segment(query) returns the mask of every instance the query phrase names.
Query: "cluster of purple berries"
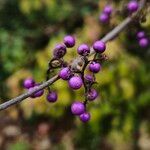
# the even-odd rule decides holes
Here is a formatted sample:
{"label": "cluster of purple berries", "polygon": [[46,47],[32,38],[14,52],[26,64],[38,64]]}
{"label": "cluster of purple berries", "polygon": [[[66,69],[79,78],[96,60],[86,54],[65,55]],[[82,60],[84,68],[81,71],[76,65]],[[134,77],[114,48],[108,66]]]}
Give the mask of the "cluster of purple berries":
{"label": "cluster of purple berries", "polygon": [[112,12],[113,9],[111,5],[106,5],[103,10],[99,17],[100,22],[105,24],[109,22],[110,20],[110,19]]}
{"label": "cluster of purple berries", "polygon": [[[84,84],[84,88],[88,90],[85,91],[85,101],[83,102],[74,102],[71,107],[71,110],[72,114],[79,116],[79,117],[82,122],[86,122],[90,120],[90,115],[91,114],[86,111],[86,105],[88,101],[93,101],[98,97],[98,93],[92,86],[95,82],[95,76],[94,74],[99,72],[101,69],[101,65],[99,61],[94,56],[93,60],[88,61],[85,65],[84,70],[81,70],[81,72],[76,72],[72,70],[70,65],[63,65],[63,62],[61,68],[59,72],[59,76],[62,80],[66,80],[67,81],[70,88],[74,90],[80,89]],[[63,60],[62,57],[66,54],[67,48],[72,48],[75,44],[75,38],[69,35],[64,37],[64,39],[63,44],[57,44],[54,49],[53,54],[53,59],[62,60]],[[88,60],[88,57],[87,57],[90,53],[90,47],[86,44],[81,44],[77,49],[77,53],[84,59]],[[95,55],[99,54],[100,55],[105,51],[106,47],[105,43],[103,41],[99,40],[100,41],[96,41],[93,45],[93,48],[96,53]],[[24,81],[24,87],[30,91],[31,91],[36,87],[40,85],[41,84],[36,84],[34,80],[30,78],[29,78]],[[50,90],[49,86],[48,88],[47,101],[50,102],[56,102],[58,97],[56,92]],[[34,98],[42,96],[44,92],[44,90],[39,90],[39,91],[35,93],[30,97]],[[87,67],[90,74],[88,74],[84,75],[84,72]]]}
{"label": "cluster of purple berries", "polygon": [[[36,88],[41,84],[36,83],[32,78],[28,78],[24,80],[23,84],[24,88],[29,89],[27,90],[31,91],[35,88]],[[42,96],[44,92],[44,90],[39,90],[39,91],[35,93],[30,97],[32,98],[36,98]]]}
{"label": "cluster of purple berries", "polygon": [[[103,10],[102,12],[99,16],[99,18],[100,22],[104,24],[109,23],[113,9],[111,5],[106,5]],[[135,0],[131,0],[127,5],[127,10],[128,10],[130,14],[137,11],[139,7],[139,5],[137,1]]]}
{"label": "cluster of purple berries", "polygon": [[[35,83],[35,82],[32,78],[28,78],[24,80],[23,84],[24,88],[28,89],[29,93],[30,92],[35,88],[36,88],[41,84]],[[55,102],[57,99],[57,93],[53,91],[52,91],[48,93],[47,98],[48,102]],[[32,95],[31,94],[31,98],[35,98],[40,97],[44,94],[44,90],[40,90],[38,91]]]}
{"label": "cluster of purple berries", "polygon": [[67,35],[69,36],[64,37],[64,41],[62,42],[65,44],[57,44],[55,47],[54,51],[53,52],[54,58],[58,58],[58,59],[63,57],[66,53],[67,52],[67,48],[72,48],[75,44],[75,38],[73,36]]}
{"label": "cluster of purple berries", "polygon": [[[91,85],[94,83],[94,79],[92,75],[89,74],[85,75],[82,79],[82,73],[76,73],[72,71],[70,66],[65,66],[67,67],[64,67],[60,70],[59,75],[60,78],[67,81],[70,88],[74,90],[76,90],[80,89],[84,84],[85,87],[85,83],[87,85]],[[71,112],[75,115],[79,116],[79,117],[82,122],[86,122],[90,120],[90,115],[86,110],[86,103],[82,102],[74,102],[71,107]],[[94,60],[93,60],[89,62],[87,66],[89,71],[94,74],[94,73],[98,73],[101,69],[101,67],[100,63]],[[77,53],[82,57],[87,57],[90,52],[90,47],[86,44],[81,44],[77,49]],[[106,47],[105,43],[102,41],[96,41],[93,45],[93,49],[94,49],[96,53],[102,54],[105,51]],[[95,89],[90,86],[90,87],[87,93],[86,94],[86,99],[89,101],[93,101],[98,97],[98,93]],[[67,42],[67,38],[65,38],[67,43],[69,43],[69,39]]]}
{"label": "cluster of purple berries", "polygon": [[150,42],[144,31],[139,31],[137,34],[137,39],[140,47],[143,48],[147,48],[150,43]]}

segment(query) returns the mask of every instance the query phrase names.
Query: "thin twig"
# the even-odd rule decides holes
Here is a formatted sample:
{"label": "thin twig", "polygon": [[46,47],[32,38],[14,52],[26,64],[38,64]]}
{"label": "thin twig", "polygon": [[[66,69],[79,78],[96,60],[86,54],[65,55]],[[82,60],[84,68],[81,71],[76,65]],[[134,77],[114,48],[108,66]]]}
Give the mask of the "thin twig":
{"label": "thin twig", "polygon": [[53,77],[47,81],[42,83],[42,84],[37,87],[36,87],[31,91],[29,91],[21,95],[6,102],[0,105],[0,111],[5,109],[15,104],[19,103],[25,99],[29,97],[33,94],[40,90],[41,90],[47,87],[55,82],[59,79],[58,75],[57,75]]}
{"label": "thin twig", "polygon": [[[29,97],[33,94],[42,89],[44,89],[49,86],[55,82],[60,79],[58,75],[56,75],[50,79],[49,80],[42,83],[42,84],[35,88],[31,91],[29,93],[29,91],[24,94],[21,95],[17,97],[7,101],[7,102],[2,103],[0,106],[0,111],[6,109],[11,106],[21,102],[22,101]],[[117,26],[111,31],[102,38],[101,40],[105,42],[105,43],[113,39],[114,38],[128,26],[137,16],[140,12],[143,7],[144,7],[146,0],[141,0],[140,5],[140,7],[138,11],[131,16],[127,17],[124,21]],[[96,53],[93,50],[90,55],[90,56]],[[72,65],[74,65],[73,63]]]}

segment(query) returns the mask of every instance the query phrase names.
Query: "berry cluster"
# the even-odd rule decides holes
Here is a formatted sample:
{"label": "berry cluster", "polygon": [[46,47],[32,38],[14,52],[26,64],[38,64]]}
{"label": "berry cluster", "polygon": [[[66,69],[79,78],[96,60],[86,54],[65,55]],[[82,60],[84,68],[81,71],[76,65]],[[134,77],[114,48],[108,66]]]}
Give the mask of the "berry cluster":
{"label": "berry cluster", "polygon": [[[69,35],[64,37],[63,44],[57,44],[54,49],[53,54],[53,58],[49,61],[49,65],[48,67],[46,80],[48,80],[49,79],[51,74],[55,69],[60,68],[58,76],[63,80],[67,81],[68,83],[69,88],[73,90],[77,90],[81,88],[82,87],[84,87],[85,98],[84,98],[83,102],[78,101],[74,102],[71,106],[71,110],[72,114],[79,116],[79,117],[82,122],[86,122],[90,120],[90,113],[87,112],[87,103],[93,101],[98,97],[98,92],[92,86],[96,83],[95,78],[95,74],[99,72],[101,69],[101,62],[106,59],[105,55],[101,53],[105,51],[106,47],[105,43],[101,40],[97,41],[93,44],[93,48],[96,53],[91,61],[88,56],[90,53],[90,47],[86,44],[85,43],[78,46],[77,51],[77,52],[82,61],[83,59],[83,64],[81,67],[77,62],[77,67],[78,69],[78,65],[80,66],[80,70],[75,70],[73,69],[71,64],[66,62],[65,62],[63,58],[67,51],[67,48],[72,48],[75,44],[75,37]],[[48,89],[47,98],[46,96],[48,102],[56,102],[58,97],[56,92],[52,91],[50,87],[46,88]],[[26,79],[24,82],[24,87],[28,89],[29,91],[38,86],[33,79]],[[40,97],[44,92],[42,89],[31,96],[33,98]]]}
{"label": "berry cluster", "polygon": [[136,36],[137,36],[137,39],[140,47],[143,48],[147,48],[150,43],[150,42],[147,36],[144,31],[139,31]]}
{"label": "berry cluster", "polygon": [[[35,88],[39,86],[40,84],[35,82],[32,78],[29,78],[25,79],[23,84],[25,88],[29,90],[30,91],[31,91]],[[32,95],[31,94],[31,98],[36,98],[42,96],[44,92],[44,90],[40,90],[38,91]]]}
{"label": "berry cluster", "polygon": [[[106,5],[103,10],[101,14],[99,15],[99,19],[101,23],[105,24],[109,23],[113,10],[112,6],[110,5]],[[135,0],[131,0],[127,5],[127,7],[126,8],[130,15],[131,13],[132,15],[132,13],[137,11],[139,7],[139,5],[137,1]]]}
{"label": "berry cluster", "polygon": [[109,22],[110,20],[110,19],[112,12],[113,9],[111,5],[106,5],[103,10],[101,14],[100,13],[99,18],[100,22],[105,24]]}
{"label": "berry cluster", "polygon": [[[68,85],[71,89],[76,90],[80,89],[83,86],[85,90],[85,100],[82,102],[78,101],[74,102],[71,106],[71,110],[72,114],[79,116],[80,120],[84,122],[86,122],[90,120],[90,113],[87,112],[86,107],[88,102],[90,101],[94,101],[98,96],[98,92],[92,87],[95,82],[95,76],[94,74],[99,72],[101,70],[101,66],[100,61],[104,60],[103,54],[101,54],[105,51],[106,47],[104,42],[102,41],[96,41],[93,45],[93,49],[94,49],[96,53],[93,59],[91,60],[88,59],[88,55],[90,54],[90,47],[86,44],[85,43],[78,46],[77,51],[78,55],[84,60],[84,64],[81,68],[83,69],[77,71],[73,70],[71,66],[66,63],[65,64],[67,65],[63,65],[62,64],[61,69],[59,72],[59,77],[63,80],[67,81],[68,83]],[[71,36],[66,36],[64,39],[64,45],[66,48],[70,48],[74,46],[75,44],[75,39]],[[63,55],[64,53],[65,55],[66,49],[64,50],[62,46],[62,49],[54,49],[54,54],[56,54],[56,50],[58,54],[63,52],[60,51],[64,51]],[[60,55],[54,55],[54,57],[59,58],[60,58]],[[85,72],[86,70],[90,73],[85,75]]]}

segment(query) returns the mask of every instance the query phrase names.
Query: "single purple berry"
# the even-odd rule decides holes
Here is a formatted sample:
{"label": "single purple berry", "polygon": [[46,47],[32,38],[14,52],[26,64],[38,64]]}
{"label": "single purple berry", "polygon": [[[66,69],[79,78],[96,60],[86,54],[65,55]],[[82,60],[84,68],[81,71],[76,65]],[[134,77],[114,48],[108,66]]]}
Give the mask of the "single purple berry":
{"label": "single purple berry", "polygon": [[137,10],[139,6],[138,7],[138,2],[135,0],[133,0],[129,2],[127,6],[128,11],[132,13],[136,11],[137,11]]}
{"label": "single purple berry", "polygon": [[139,31],[137,34],[137,39],[140,39],[145,37],[145,32],[143,31]]}
{"label": "single purple berry", "polygon": [[140,47],[145,48],[149,45],[149,42],[148,38],[141,38],[139,41],[139,43]]}
{"label": "single purple berry", "polygon": [[92,101],[96,99],[98,96],[98,94],[96,90],[94,89],[90,89],[89,93],[88,94],[88,100]]}
{"label": "single purple berry", "polygon": [[81,102],[74,102],[71,106],[71,110],[72,114],[76,115],[80,115],[84,113],[85,111],[85,107],[83,103]]}
{"label": "single purple berry", "polygon": [[48,93],[47,97],[47,101],[50,102],[56,102],[57,100],[57,93],[53,91],[49,92],[51,93]]}
{"label": "single purple berry", "polygon": [[85,82],[88,83],[93,83],[94,81],[93,76],[91,75],[85,75],[84,79],[85,77]]}
{"label": "single purple berry", "polygon": [[[42,96],[44,92],[44,90],[40,90],[38,91],[32,95],[31,94],[31,98],[34,98]],[[29,91],[29,92],[34,91],[32,90],[38,87],[38,85],[35,85],[35,86],[30,88]]]}
{"label": "single purple berry", "polygon": [[109,22],[110,18],[108,14],[104,13],[101,13],[99,17],[100,22],[105,24]]}
{"label": "single purple berry", "polygon": [[83,56],[85,56],[89,54],[90,52],[90,47],[86,44],[82,44],[78,47],[77,51],[79,52],[77,53]]}
{"label": "single purple berry", "polygon": [[53,54],[55,58],[62,58],[66,53],[66,46],[62,44],[57,44],[54,49]]}
{"label": "single purple berry", "polygon": [[68,80],[70,78],[71,74],[71,70],[67,67],[63,68],[62,68],[59,73],[60,78],[62,78],[64,80]]}
{"label": "single purple berry", "polygon": [[29,89],[29,88],[34,87],[35,83],[35,82],[32,78],[28,78],[24,80],[23,84],[24,88]]}
{"label": "single purple berry", "polygon": [[89,65],[89,70],[94,73],[98,73],[101,69],[101,65],[98,63],[93,61],[93,63],[92,61]]}
{"label": "single purple berry", "polygon": [[83,84],[83,82],[80,76],[74,76],[70,78],[68,82],[69,82],[70,89],[71,88],[75,90],[79,89],[79,87],[80,89]]}
{"label": "single purple berry", "polygon": [[102,41],[96,41],[93,45],[93,50],[94,48],[95,52],[102,53],[105,51],[106,47],[105,43]]}
{"label": "single purple berry", "polygon": [[67,35],[69,36],[65,36],[64,39],[64,43],[66,46],[66,47],[70,48],[74,46],[75,44],[75,38],[73,36]]}
{"label": "single purple berry", "polygon": [[112,10],[112,6],[108,5],[107,4],[104,8],[103,13],[108,14],[106,15],[111,15],[113,8]]}
{"label": "single purple berry", "polygon": [[79,116],[81,121],[84,122],[84,123],[89,121],[91,117],[90,114],[91,113],[85,112]]}

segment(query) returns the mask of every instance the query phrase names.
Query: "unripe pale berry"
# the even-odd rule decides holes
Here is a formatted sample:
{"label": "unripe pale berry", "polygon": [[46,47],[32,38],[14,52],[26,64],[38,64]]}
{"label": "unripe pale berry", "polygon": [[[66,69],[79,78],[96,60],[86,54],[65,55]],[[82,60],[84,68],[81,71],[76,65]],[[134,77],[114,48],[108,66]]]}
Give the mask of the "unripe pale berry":
{"label": "unripe pale berry", "polygon": [[71,74],[71,70],[67,67],[63,68],[62,68],[59,73],[60,78],[62,78],[64,80],[68,80],[70,78]]}
{"label": "unripe pale berry", "polygon": [[137,10],[139,6],[138,7],[138,2],[135,0],[133,0],[129,2],[127,6],[128,11],[132,13],[136,11],[137,11]]}
{"label": "unripe pale berry", "polygon": [[108,5],[107,4],[104,8],[103,13],[108,14],[106,15],[111,15],[112,11],[112,6]]}
{"label": "unripe pale berry", "polygon": [[72,114],[76,115],[80,115],[84,113],[85,111],[85,107],[83,103],[81,102],[74,102],[71,106],[71,110]]}
{"label": "unripe pale berry", "polygon": [[104,42],[99,40],[100,41],[96,41],[93,45],[93,50],[94,48],[95,52],[102,53],[105,51],[106,47],[105,43]]}
{"label": "unripe pale berry", "polygon": [[79,89],[79,87],[80,89],[83,84],[83,82],[80,76],[74,76],[70,78],[68,82],[69,82],[70,89],[71,88],[75,90]]}
{"label": "unripe pale berry", "polygon": [[90,52],[90,47],[86,44],[81,44],[78,48],[77,50],[78,54],[79,54],[83,56],[85,56],[89,54]]}
{"label": "unripe pale berry", "polygon": [[101,13],[99,17],[100,22],[105,24],[109,22],[110,18],[110,16],[109,15],[105,13]]}
{"label": "unripe pale berry", "polygon": [[75,44],[75,38],[73,36],[67,35],[69,36],[65,36],[64,39],[64,43],[66,46],[66,47],[70,48],[74,46]]}
{"label": "unripe pale berry", "polygon": [[28,78],[24,80],[23,84],[24,88],[29,89],[29,88],[34,87],[35,83],[35,82],[32,78]]}
{"label": "unripe pale berry", "polygon": [[88,100],[92,101],[96,99],[98,96],[98,94],[96,90],[94,89],[90,89],[89,93],[88,94]]}
{"label": "unripe pale berry", "polygon": [[94,73],[98,73],[101,69],[101,65],[97,62],[94,62],[94,61],[90,63],[89,66],[89,70]]}
{"label": "unripe pale berry", "polygon": [[91,113],[85,112],[79,116],[81,121],[85,123],[89,121],[91,117],[90,114]]}
{"label": "unripe pale berry", "polygon": [[66,46],[62,44],[57,44],[55,47],[55,48],[53,52],[54,57],[57,58],[62,58],[66,53]]}
{"label": "unripe pale berry", "polygon": [[51,93],[48,93],[47,97],[47,101],[50,102],[56,102],[57,100],[57,93],[53,91],[49,92]]}
{"label": "unripe pale berry", "polygon": [[149,42],[148,38],[141,38],[139,41],[139,43],[140,47],[144,48],[148,47],[149,43]]}

